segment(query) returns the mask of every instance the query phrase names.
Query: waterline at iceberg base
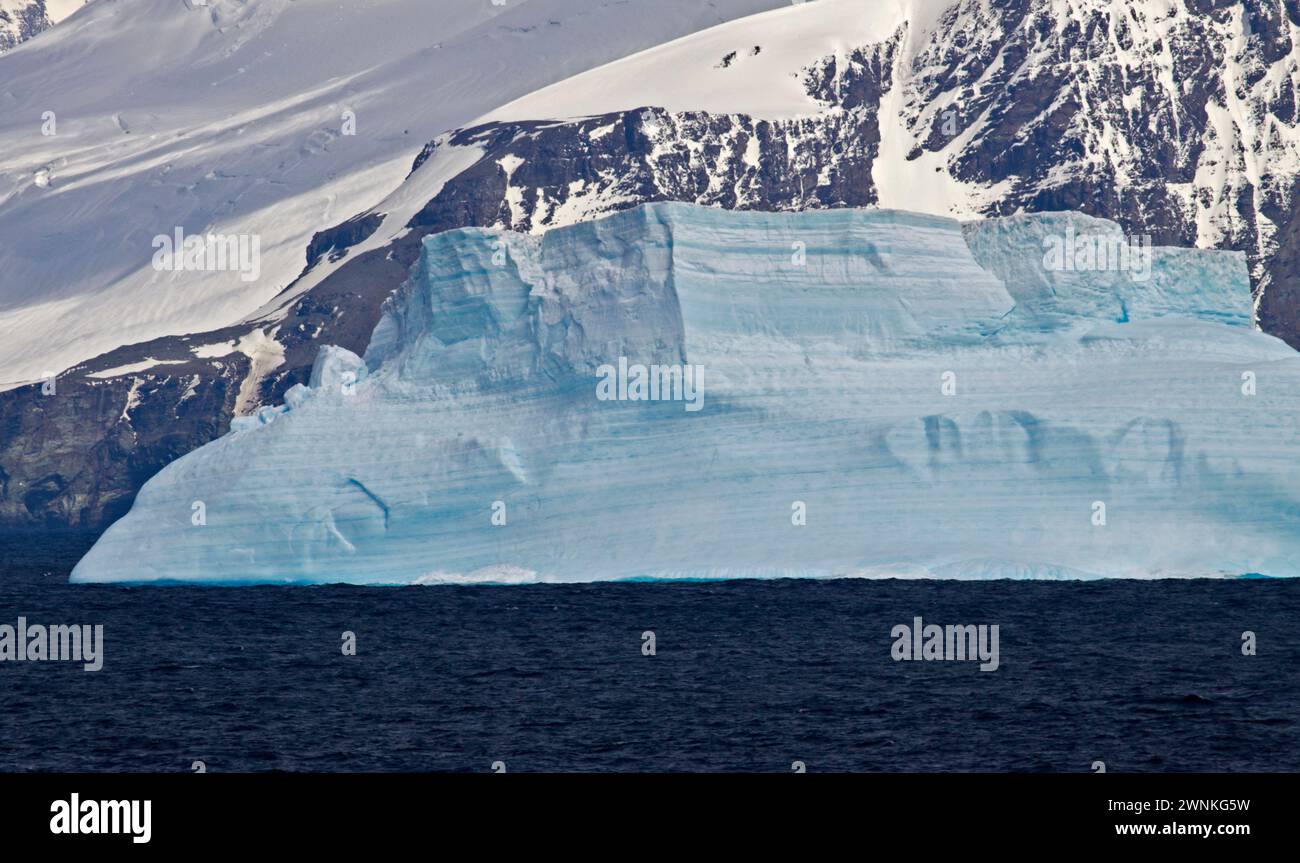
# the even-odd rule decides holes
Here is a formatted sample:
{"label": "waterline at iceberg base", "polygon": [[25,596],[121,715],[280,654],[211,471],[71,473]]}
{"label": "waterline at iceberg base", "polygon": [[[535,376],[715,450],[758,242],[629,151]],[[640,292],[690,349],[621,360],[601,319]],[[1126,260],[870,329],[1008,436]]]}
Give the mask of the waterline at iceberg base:
{"label": "waterline at iceberg base", "polygon": [[[323,348],[309,386],[161,471],[76,567],[72,581],[449,583],[798,576],[1101,577],[1300,575],[1300,353],[1254,330],[1245,260],[1239,253],[1157,248],[1147,272],[1044,264],[1062,237],[1119,237],[1115,225],[1076,214],[1046,214],[970,223],[893,211],[735,212],[677,204],[653,204],[536,236],[471,228],[429,236],[409,279],[391,300],[363,361],[342,349]],[[697,404],[666,381],[657,401],[618,398],[639,391],[638,366],[695,375]]]}

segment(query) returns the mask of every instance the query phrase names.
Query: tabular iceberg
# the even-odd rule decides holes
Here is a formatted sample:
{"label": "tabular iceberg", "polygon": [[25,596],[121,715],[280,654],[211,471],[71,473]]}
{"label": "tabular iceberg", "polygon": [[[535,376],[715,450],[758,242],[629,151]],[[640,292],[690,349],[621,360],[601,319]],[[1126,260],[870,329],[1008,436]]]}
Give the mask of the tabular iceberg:
{"label": "tabular iceberg", "polygon": [[472,228],[428,236],[409,279],[391,300],[363,359],[340,349],[323,349],[308,385],[161,471],[76,567],[72,581],[459,583],[691,577],[854,576],[1023,577],[1300,574],[1300,354],[1254,329],[1245,259],[1237,253],[1146,247],[1142,267],[1094,253],[1120,236],[1116,225],[1075,214],[1049,214],[970,223],[893,211],[738,212],[659,203],[536,236]]}

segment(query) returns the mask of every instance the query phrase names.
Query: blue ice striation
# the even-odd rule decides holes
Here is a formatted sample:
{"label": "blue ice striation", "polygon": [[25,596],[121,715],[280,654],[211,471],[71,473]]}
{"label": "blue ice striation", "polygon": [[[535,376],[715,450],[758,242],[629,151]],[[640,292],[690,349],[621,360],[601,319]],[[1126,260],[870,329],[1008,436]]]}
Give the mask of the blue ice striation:
{"label": "blue ice striation", "polygon": [[[1122,238],[1116,225],[1077,214],[1029,215],[972,223],[895,211],[737,212],[664,202],[534,236],[467,228],[429,236],[408,280],[391,298],[364,359],[340,348],[323,348],[309,383],[161,471],[75,568],[74,582],[499,583],[657,578],[818,577],[1069,578],[1300,574],[1300,353],[1255,329],[1245,260],[1240,253],[1146,247],[1145,266],[1078,253]],[[1065,237],[1071,243],[1065,264],[1048,259]]]}

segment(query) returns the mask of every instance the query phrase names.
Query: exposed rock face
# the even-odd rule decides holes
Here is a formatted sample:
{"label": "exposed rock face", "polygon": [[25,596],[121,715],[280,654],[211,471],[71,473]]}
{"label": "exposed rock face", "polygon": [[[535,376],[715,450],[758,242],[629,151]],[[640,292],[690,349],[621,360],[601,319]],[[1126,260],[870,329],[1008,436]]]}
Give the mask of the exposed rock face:
{"label": "exposed rock face", "polygon": [[951,20],[971,23],[930,41],[913,62],[906,97],[908,126],[929,131],[923,148],[936,152],[956,140],[948,167],[953,176],[1000,190],[982,209],[984,215],[1074,209],[1116,220],[1132,233],[1149,234],[1159,243],[1234,249],[1247,252],[1261,328],[1300,346],[1300,273],[1296,259],[1300,139],[1296,137],[1300,59],[1292,35],[1300,20],[1300,4],[1293,0],[1193,0],[1178,4],[1084,1],[1066,18],[1054,2],[964,2],[950,12]]}
{"label": "exposed rock face", "polygon": [[654,108],[575,121],[494,124],[446,135],[423,153],[417,166],[443,147],[481,146],[484,157],[453,180],[411,223],[419,231],[484,224],[532,232],[656,200],[679,200],[738,209],[794,209],[865,205],[934,210],[938,201],[917,200],[907,187],[881,191],[875,179],[880,160],[881,123],[894,110],[917,145],[906,156],[918,182],[938,172],[962,195],[953,208],[960,215],[996,216],[1022,211],[1075,210],[1114,220],[1132,234],[1152,236],[1154,243],[1239,250],[1247,253],[1261,328],[1300,347],[1300,198],[1300,52],[1293,50],[1292,28],[1300,25],[1299,0],[1191,1],[1185,7],[1085,0],[1064,11],[1048,0],[964,0],[951,6],[937,32],[910,51],[906,27],[882,44],[865,46],[804,71],[807,90],[831,109],[820,116],[785,122]]}
{"label": "exposed rock face", "polygon": [[[227,426],[239,386],[248,369],[247,359],[238,354],[220,360],[175,362],[148,373],[101,378],[87,377],[97,369],[112,369],[121,351],[53,380],[4,393],[0,425],[0,524],[101,528],[126,512],[139,486],[165,464],[222,433]],[[147,345],[153,356],[167,357],[166,345]]]}
{"label": "exposed rock face", "polygon": [[44,0],[0,0],[0,54],[29,39],[51,26],[53,22],[49,18]]}
{"label": "exposed rock face", "polygon": [[[408,277],[424,236],[464,226],[501,227],[533,233],[656,201],[682,201],[735,209],[775,211],[874,205],[973,216],[1073,209],[1115,221],[1130,235],[1150,235],[1156,244],[1221,248],[1246,252],[1260,328],[1300,347],[1300,101],[1300,58],[1291,33],[1300,23],[1300,0],[1187,0],[1175,4],[1079,0],[955,0],[933,33],[923,38],[903,27],[886,40],[829,56],[796,74],[827,110],[813,116],[776,122],[738,114],[674,112],[654,106],[573,120],[498,122],[448,133],[424,148],[410,178],[444,169],[449,155],[477,152],[468,167],[452,173],[410,219],[377,208],[317,234],[306,253],[305,275],[266,316],[223,331],[123,348],[61,375],[58,399],[36,397],[31,387],[0,394],[0,524],[47,522],[102,527],[122,510],[104,502],[129,501],[139,483],[180,453],[209,441],[228,427],[231,416],[280,400],[291,385],[304,382],[323,343],[364,353],[384,302]],[[202,359],[188,346],[246,339],[272,348]],[[100,381],[85,373],[144,363],[148,359],[185,361]],[[198,375],[203,396],[184,399],[171,381]],[[123,438],[121,414],[134,386],[131,437]],[[42,430],[64,428],[69,439],[55,443]],[[901,156],[885,145],[913,141]]]}

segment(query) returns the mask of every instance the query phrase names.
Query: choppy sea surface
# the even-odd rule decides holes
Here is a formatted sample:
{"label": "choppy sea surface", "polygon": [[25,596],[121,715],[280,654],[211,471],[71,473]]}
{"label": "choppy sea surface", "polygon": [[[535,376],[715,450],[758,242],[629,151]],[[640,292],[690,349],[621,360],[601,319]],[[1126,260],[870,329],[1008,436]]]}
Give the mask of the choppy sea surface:
{"label": "choppy sea surface", "polygon": [[[795,761],[820,771],[1090,771],[1101,760],[1109,771],[1300,771],[1300,583],[1267,579],[1069,582],[809,581],[489,587],[140,587],[67,585],[67,576],[89,537],[53,535],[0,536],[0,624],[103,624],[104,664],[97,673],[70,662],[0,662],[0,771],[190,771],[201,760],[208,771],[489,771],[499,761],[510,771],[790,771]],[[891,630],[919,616],[927,623],[999,625],[999,669],[982,673],[975,661],[893,661]],[[341,652],[344,632],[355,633],[356,656]],[[1241,652],[1246,631],[1254,633],[1256,656]],[[646,632],[654,632],[655,655],[643,654]]]}

